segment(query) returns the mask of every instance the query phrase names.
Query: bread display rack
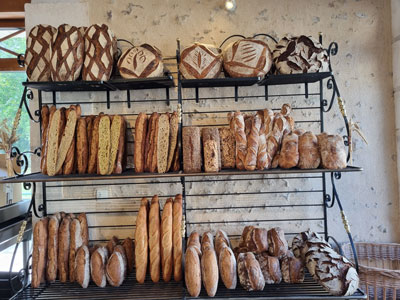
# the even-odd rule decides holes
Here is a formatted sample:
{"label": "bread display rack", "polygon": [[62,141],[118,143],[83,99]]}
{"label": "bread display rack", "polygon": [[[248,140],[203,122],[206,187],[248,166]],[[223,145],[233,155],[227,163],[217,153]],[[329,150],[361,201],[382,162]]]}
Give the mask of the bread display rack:
{"label": "bread display rack", "polygon": [[[26,174],[28,167],[28,154],[40,156],[40,147],[34,151],[22,152],[13,146],[12,156],[23,171],[14,177],[5,179],[1,183],[23,183],[26,190],[32,190],[31,208],[37,218],[60,211],[60,206],[81,211],[85,203],[89,203],[85,212],[89,217],[90,242],[104,242],[118,230],[120,239],[126,235],[133,236],[134,220],[141,198],[158,193],[161,199],[171,197],[176,193],[182,193],[183,199],[185,238],[195,229],[200,232],[222,228],[227,231],[231,239],[238,238],[245,224],[268,227],[279,226],[284,228],[287,235],[291,236],[312,226],[327,239],[336,242],[328,233],[327,210],[337,202],[350,243],[353,244],[350,228],[336,189],[335,181],[341,178],[342,174],[363,171],[360,167],[349,166],[339,170],[321,169],[305,170],[297,169],[271,169],[260,171],[223,170],[217,173],[186,173],[182,171],[162,174],[150,173],[135,173],[133,169],[128,169],[121,174],[101,175],[86,174],[60,175],[51,177],[37,173]],[[73,103],[57,99],[57,92],[106,92],[105,101],[73,101],[83,106],[97,104],[111,110],[114,105],[130,109],[130,113],[121,114],[128,118],[135,117],[140,111],[135,110],[135,105],[162,103],[165,110],[177,110],[180,116],[179,137],[183,126],[222,126],[228,123],[218,123],[227,112],[236,110],[257,111],[255,107],[246,109],[239,105],[246,99],[274,109],[274,102],[285,97],[294,99],[293,108],[308,119],[299,122],[324,132],[324,114],[330,111],[337,96],[347,133],[344,139],[347,146],[351,143],[345,108],[329,63],[330,72],[284,75],[268,75],[264,78],[255,77],[249,78],[182,79],[180,72],[171,72],[160,78],[103,81],[95,82],[23,82],[25,88],[20,107],[25,106],[32,121],[40,123],[40,109],[45,103],[62,106]],[[29,288],[29,260],[17,276],[22,286],[14,299],[62,299],[81,298],[104,299],[190,299],[183,282],[153,283],[148,277],[143,285],[136,283],[134,271],[119,288],[98,288],[91,283],[86,290],[72,284],[62,284],[58,282],[42,285],[36,289]],[[366,299],[366,295],[359,289],[353,296],[332,296],[308,275],[302,284],[289,284],[267,285],[262,292],[246,292],[240,285],[234,290],[228,290],[220,283],[215,299]],[[131,91],[143,89],[165,89],[165,98],[152,100],[132,99]],[[283,85],[304,85],[304,92],[294,92],[289,94],[271,93],[271,89]],[[201,88],[214,88],[214,92],[226,87],[226,92],[234,92],[233,96],[201,97]],[[34,99],[31,89],[38,89],[39,109],[32,116],[26,101]],[[112,101],[110,93],[119,90],[126,91],[126,100]],[[238,88],[252,85],[258,94],[241,96]],[[90,224],[90,220],[100,218],[115,216],[109,224]],[[202,123],[202,115],[213,115],[216,123],[210,125]],[[37,207],[36,202],[37,183],[41,183],[42,204]],[[115,187],[118,193],[104,196],[98,191],[110,187]],[[329,56],[337,54],[338,45],[332,42],[327,49]],[[329,102],[324,97],[324,83],[332,95]],[[44,102],[42,92],[52,92],[51,101]],[[179,66],[180,54],[180,43],[178,39],[176,59]],[[256,188],[251,184],[256,181],[263,182],[265,186]],[[219,105],[218,101],[231,101],[230,107]],[[303,195],[309,195],[317,200],[307,202]],[[264,211],[265,218],[257,218],[257,211]],[[217,199],[228,201],[229,205],[220,205]],[[117,218],[119,214],[129,214],[131,218]],[[208,298],[203,288],[199,298]],[[133,140],[127,146],[133,148]],[[232,211],[241,211],[239,216]],[[356,265],[357,258],[353,247]],[[298,185],[292,187],[288,182]],[[327,190],[331,185],[332,193]],[[176,93],[176,98],[169,96]],[[223,214],[230,217],[221,218]]]}

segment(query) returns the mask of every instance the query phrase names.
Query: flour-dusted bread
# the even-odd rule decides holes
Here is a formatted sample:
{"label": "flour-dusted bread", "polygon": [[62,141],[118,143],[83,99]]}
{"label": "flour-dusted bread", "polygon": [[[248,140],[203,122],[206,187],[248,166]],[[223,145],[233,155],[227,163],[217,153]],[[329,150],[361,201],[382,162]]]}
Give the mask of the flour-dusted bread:
{"label": "flour-dusted bread", "polygon": [[135,172],[139,173],[144,172],[145,168],[145,149],[147,133],[148,125],[148,116],[144,113],[139,113],[139,114],[135,122],[135,128],[134,151],[134,160]]}
{"label": "flour-dusted bread", "polygon": [[97,161],[98,167],[98,173],[102,175],[106,175],[108,173],[110,161],[111,139],[111,120],[108,115],[104,115],[100,118],[99,127],[99,134],[98,153],[98,157]]}
{"label": "flour-dusted bread", "polygon": [[286,255],[288,250],[288,246],[284,233],[283,229],[279,227],[275,227],[268,230],[268,250],[269,254],[276,257],[281,258]]}
{"label": "flour-dusted bread", "polygon": [[55,281],[57,276],[58,262],[57,255],[58,257],[58,237],[59,225],[59,221],[55,215],[54,215],[49,218],[48,225],[48,254],[46,272],[46,277],[48,281],[53,282]]}
{"label": "flour-dusted bread", "polygon": [[232,77],[250,77],[263,76],[268,73],[272,65],[272,57],[271,52],[267,44],[261,40],[245,38],[232,43],[225,48],[223,54],[223,65],[226,72]]}
{"label": "flour-dusted bread", "polygon": [[87,172],[88,162],[89,150],[88,146],[87,127],[86,119],[82,117],[78,120],[76,132],[76,158],[77,172],[80,174],[84,174]]}
{"label": "flour-dusted bread", "polygon": [[43,218],[36,222],[34,227],[33,238],[32,265],[32,280],[31,284],[33,288],[39,287],[41,283],[45,282],[46,266],[47,256],[48,234],[48,218]]}
{"label": "flour-dusted bread", "polygon": [[219,257],[221,251],[225,246],[230,247],[231,247],[230,241],[228,236],[226,232],[220,229],[216,232],[216,233],[214,241],[216,253],[217,253],[217,257]]}
{"label": "flour-dusted bread", "polygon": [[151,201],[149,215],[149,222],[148,220],[149,228],[149,247],[150,255],[149,253],[150,261],[150,265],[149,269],[151,278],[153,282],[158,282],[160,277],[160,259],[161,253],[160,244],[161,240],[160,215],[160,209],[158,196],[154,195]]}
{"label": "flour-dusted bread", "polygon": [[234,135],[228,127],[223,127],[218,129],[219,131],[220,139],[221,143],[220,148],[221,146],[221,165],[222,169],[236,168],[235,167],[236,163],[235,162],[235,147],[236,149],[235,142],[235,137]]}
{"label": "flour-dusted bread", "polygon": [[110,79],[114,62],[114,55],[116,51],[116,40],[114,35],[106,24],[93,24],[84,33],[85,54],[84,63],[82,69],[82,79],[89,81],[105,81]]}
{"label": "flour-dusted bread", "polygon": [[220,277],[224,284],[227,289],[235,289],[237,284],[237,268],[236,259],[234,254],[232,250],[229,246],[224,246],[219,252],[219,257],[218,255]]}
{"label": "flour-dusted bread", "polygon": [[172,226],[173,240],[173,259],[174,281],[182,281],[182,252],[183,254],[182,245],[182,195],[178,193],[175,197],[173,204],[173,222]]}
{"label": "flour-dusted bread", "polygon": [[318,140],[320,149],[321,157],[321,164],[323,168],[330,169],[341,169],[346,168],[347,164],[347,155],[343,139],[340,135],[332,135],[322,134],[318,136]]}
{"label": "flour-dusted bread", "polygon": [[124,254],[119,251],[114,251],[110,256],[107,262],[106,271],[106,275],[108,283],[112,286],[116,287],[120,286],[123,282],[125,278],[126,263],[126,259],[124,256]]}
{"label": "flour-dusted bread", "polygon": [[202,233],[201,242],[201,247],[202,253],[206,247],[209,247],[214,248],[214,241],[213,234],[209,231]]}
{"label": "flour-dusted bread", "polygon": [[243,231],[242,234],[239,245],[247,249],[247,251],[255,253],[260,253],[264,252],[268,250],[268,232],[265,228],[261,228],[252,226],[246,226]]}
{"label": "flour-dusted bread", "polygon": [[276,44],[273,54],[273,59],[278,72],[282,74],[309,73],[314,72],[321,72],[328,71],[329,61],[329,57],[326,51],[318,41],[309,36],[302,35],[300,36],[287,36],[281,39],[278,44]]}
{"label": "flour-dusted bread", "polygon": [[194,297],[198,297],[200,293],[201,289],[201,273],[200,258],[198,253],[195,248],[190,246],[186,249],[185,256],[185,280],[186,288],[190,296]]}
{"label": "flour-dusted bread", "polygon": [[135,242],[135,258],[136,276],[136,280],[140,283],[144,283],[145,278],[147,270],[148,258],[148,225],[147,221],[148,217],[148,202],[146,198],[141,199],[141,206],[140,206],[136,221]]}
{"label": "flour-dusted bread", "polygon": [[145,146],[145,162],[144,171],[147,172],[152,172],[152,173],[156,172],[157,168],[157,164],[156,153],[157,155],[156,146],[156,124],[159,117],[159,113],[155,112],[150,116],[148,123],[148,127]]}
{"label": "flour-dusted bread", "polygon": [[24,55],[26,72],[29,81],[50,81],[51,79],[50,67],[51,55],[51,47],[53,36],[57,30],[53,27],[48,25],[40,24],[35,26],[31,29],[27,38],[25,57]]}
{"label": "flour-dusted bread", "polygon": [[90,260],[90,264],[91,278],[95,284],[99,287],[105,287],[106,285],[106,266],[108,258],[108,252],[106,247],[98,247],[92,254]]}
{"label": "flour-dusted bread", "polygon": [[132,78],[140,78],[159,77],[163,75],[164,66],[162,60],[162,56],[160,50],[155,47],[148,44],[141,44],[143,45],[133,47],[124,51],[119,59],[118,64],[118,68],[120,73],[123,78],[131,79]]}
{"label": "flour-dusted bread", "polygon": [[263,290],[265,285],[265,281],[259,264],[252,252],[248,252],[244,253],[239,253],[237,262],[238,266],[238,272],[240,283],[245,290],[250,291],[254,291]]}
{"label": "flour-dusted bread", "polygon": [[65,108],[60,108],[55,111],[53,115],[49,124],[48,141],[46,154],[47,173],[49,176],[53,176],[57,174],[57,168],[56,170],[58,155],[58,151],[59,147],[62,137],[64,129],[65,123]]}
{"label": "flour-dusted bread", "polygon": [[169,141],[169,145],[168,156],[166,172],[170,171],[173,161],[176,150],[178,145],[178,141],[179,117],[177,113],[178,112],[173,112],[170,117],[170,124],[169,128],[170,128]]}
{"label": "flour-dusted bread", "polygon": [[213,246],[209,242],[203,243],[208,245],[203,248],[203,254],[201,258],[201,269],[202,281],[208,296],[210,297],[214,297],[216,293],[218,286],[219,273],[218,268],[218,263],[215,251]]}
{"label": "flour-dusted bread", "polygon": [[212,45],[203,44],[199,43],[195,43],[190,46],[185,48],[181,53],[181,60],[179,66],[181,73],[185,79],[196,79],[215,78],[219,76],[221,72],[222,68],[222,51],[218,48]]}
{"label": "flour-dusted bread", "polygon": [[67,282],[69,275],[69,259],[70,237],[70,230],[71,216],[64,216],[59,226],[58,241],[58,268],[59,280],[64,283]]}
{"label": "flour-dusted bread", "polygon": [[312,133],[312,132],[308,131],[299,136],[298,148],[299,152],[299,160],[298,167],[302,169],[313,169],[317,168],[320,164],[321,160],[317,137]]}
{"label": "flour-dusted bread", "polygon": [[168,198],[163,208],[162,216],[161,221],[161,259],[163,280],[166,282],[170,281],[172,275],[173,269],[173,243],[172,245],[173,237],[172,227],[173,219],[172,215],[173,211],[173,205],[172,198]]}
{"label": "flour-dusted bread", "polygon": [[100,114],[94,119],[93,124],[93,128],[92,137],[89,150],[88,171],[89,174],[93,174],[97,172],[98,157],[99,135],[99,125],[102,114]]}
{"label": "flour-dusted bread", "polygon": [[84,57],[84,40],[81,33],[77,27],[63,24],[57,28],[57,33],[53,36],[53,40],[51,48],[51,76],[53,81],[74,81],[78,79],[83,65]]}
{"label": "flour-dusted bread", "polygon": [[120,138],[124,139],[125,131],[124,122],[125,122],[123,117],[119,115],[115,115],[112,119],[111,127],[110,132],[110,143],[111,141],[110,149],[110,153],[108,169],[107,173],[108,175],[112,174],[115,168],[117,159],[118,149],[119,151]]}
{"label": "flour-dusted bread", "polygon": [[182,132],[183,157],[183,169],[185,173],[197,173],[201,172],[202,165],[201,146],[201,142],[200,127],[183,127]]}
{"label": "flour-dusted bread", "polygon": [[199,234],[195,231],[193,231],[190,235],[187,241],[187,248],[192,247],[193,247],[194,251],[195,249],[197,253],[200,257],[202,254],[201,249],[200,238]]}
{"label": "flour-dusted bread", "polygon": [[126,123],[125,119],[121,115],[121,124],[119,138],[117,142],[118,143],[116,159],[115,160],[113,171],[112,173],[115,174],[120,174],[125,170],[127,162],[126,161],[127,157],[126,152]]}
{"label": "flour-dusted bread", "polygon": [[161,114],[156,123],[156,145],[157,169],[158,173],[164,173],[167,171],[168,157],[170,134],[170,123],[168,114]]}
{"label": "flour-dusted bread", "polygon": [[70,282],[74,282],[76,281],[75,272],[75,265],[76,253],[79,247],[83,246],[83,242],[81,232],[81,224],[79,220],[77,219],[73,219],[70,224],[70,239],[69,260],[69,278]]}
{"label": "flour-dusted bread", "polygon": [[78,250],[76,254],[75,263],[75,278],[77,283],[83,288],[87,288],[90,280],[90,259],[89,250],[87,246],[86,245],[82,245]]}
{"label": "flour-dusted bread", "polygon": [[125,278],[127,274],[127,269],[128,267],[126,254],[125,249],[121,244],[117,244],[114,249],[114,253],[117,252],[119,252],[121,254],[123,262],[124,275],[122,276]]}
{"label": "flour-dusted bread", "polygon": [[281,282],[282,278],[282,274],[281,272],[279,259],[276,257],[270,256],[265,252],[258,254],[255,256],[260,265],[261,270],[263,274],[264,278],[266,284],[276,284]]}
{"label": "flour-dusted bread", "polygon": [[110,255],[114,252],[114,248],[119,244],[119,239],[115,236],[113,236],[107,243],[106,247],[108,251],[109,256]]}
{"label": "flour-dusted bread", "polygon": [[284,282],[289,283],[300,283],[304,281],[304,265],[302,261],[298,258],[295,257],[291,251],[288,251],[286,255],[281,259],[281,269]]}
{"label": "flour-dusted bread", "polygon": [[286,169],[294,167],[296,167],[298,163],[299,159],[298,142],[298,138],[297,134],[293,133],[289,133],[289,134],[284,135],[282,142],[281,149],[279,157],[279,166],[282,168]]}

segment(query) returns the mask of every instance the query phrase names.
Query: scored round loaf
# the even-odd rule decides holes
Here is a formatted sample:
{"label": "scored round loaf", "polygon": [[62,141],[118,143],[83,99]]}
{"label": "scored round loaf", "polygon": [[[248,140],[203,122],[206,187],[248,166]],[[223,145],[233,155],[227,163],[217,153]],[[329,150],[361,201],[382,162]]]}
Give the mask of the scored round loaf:
{"label": "scored round loaf", "polygon": [[225,246],[220,250],[218,258],[219,264],[219,269],[221,278],[224,284],[227,289],[235,289],[237,284],[237,268],[236,259],[232,249],[224,244]]}
{"label": "scored round loaf", "polygon": [[124,277],[126,277],[127,273],[128,265],[126,255],[125,248],[120,244],[114,248],[114,252],[119,252],[121,254],[123,262],[124,270]]}
{"label": "scored round loaf", "polygon": [[255,256],[260,265],[261,270],[263,274],[265,281],[266,284],[275,284],[280,283],[282,279],[282,275],[279,260],[278,258],[271,256],[270,256],[265,252],[258,254]]}
{"label": "scored round loaf", "polygon": [[264,228],[260,228],[252,226],[246,226],[243,231],[240,242],[240,247],[246,248],[248,250],[247,251],[255,253],[260,253],[268,250],[268,231]]}
{"label": "scored round loaf", "polygon": [[57,28],[57,33],[53,36],[53,40],[51,48],[51,76],[53,81],[76,81],[80,75],[83,64],[84,56],[84,40],[81,33],[77,27],[63,24]]}
{"label": "scored round loaf", "polygon": [[29,81],[51,81],[51,74],[50,70],[51,60],[51,47],[53,36],[57,31],[54,27],[48,25],[40,24],[35,26],[31,29],[27,38],[26,45],[26,50],[24,58],[25,62],[26,73]]}
{"label": "scored round loaf", "polygon": [[78,250],[76,254],[75,263],[75,278],[77,283],[81,285],[82,288],[87,288],[90,280],[90,262],[89,257],[90,257],[88,248],[86,245],[82,245]]}
{"label": "scored round loaf", "polygon": [[190,46],[185,48],[181,53],[181,58],[180,62],[179,67],[181,73],[185,79],[195,79],[216,78],[220,75],[222,68],[222,51],[218,48],[212,45],[203,44],[199,43],[195,43]]}
{"label": "scored round loaf", "polygon": [[106,265],[108,258],[108,252],[106,247],[98,247],[93,253],[91,256],[90,262],[91,278],[96,285],[100,287],[105,287],[106,285]]}
{"label": "scored round loaf", "polygon": [[239,253],[237,262],[238,266],[238,272],[240,283],[244,289],[248,291],[259,290],[263,290],[265,285],[265,281],[260,266],[253,253],[249,252],[244,253]]}
{"label": "scored round loaf", "polygon": [[288,249],[288,245],[287,242],[285,238],[284,231],[280,227],[276,227],[269,230],[268,231],[268,251],[270,255],[280,258],[287,254]]}
{"label": "scored round loaf", "polygon": [[242,39],[232,43],[225,48],[223,54],[223,65],[226,72],[232,77],[252,77],[263,76],[268,73],[272,65],[272,57],[271,52],[267,44],[261,40],[246,38],[247,39]]}
{"label": "scored round loaf", "polygon": [[143,78],[158,77],[163,75],[164,65],[163,67],[162,56],[160,50],[153,46],[147,44],[143,44],[140,46],[136,46],[126,50],[121,56],[118,62],[118,69],[122,77],[127,79],[136,78]]}
{"label": "scored round loaf", "polygon": [[84,63],[82,69],[82,80],[93,81],[105,81],[110,79],[112,72],[114,61],[114,55],[117,49],[116,40],[115,36],[106,24],[95,24],[86,29],[84,33],[85,54]]}
{"label": "scored round loaf", "polygon": [[193,297],[198,297],[200,293],[201,289],[201,270],[199,254],[195,248],[189,245],[185,253],[185,281],[187,290],[189,294]]}
{"label": "scored round loaf", "polygon": [[308,73],[315,72],[321,72],[328,71],[329,61],[329,57],[326,51],[318,41],[309,36],[300,35],[302,36],[289,36],[282,38],[276,46],[273,52],[273,59],[278,72],[282,74]]}

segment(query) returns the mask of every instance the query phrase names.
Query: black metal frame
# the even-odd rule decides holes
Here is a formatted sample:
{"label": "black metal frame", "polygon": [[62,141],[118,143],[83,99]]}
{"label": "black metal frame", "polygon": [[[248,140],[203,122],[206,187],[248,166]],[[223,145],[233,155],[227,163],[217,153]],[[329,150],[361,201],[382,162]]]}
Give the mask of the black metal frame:
{"label": "black metal frame", "polygon": [[[132,89],[166,88],[166,96],[164,100],[154,100],[159,101],[177,101],[179,116],[179,136],[180,138],[185,116],[201,112],[190,112],[184,110],[184,102],[220,99],[233,99],[237,102],[244,98],[264,98],[267,102],[270,97],[283,96],[303,96],[307,98],[311,95],[320,95],[319,107],[294,107],[294,109],[316,109],[320,111],[320,119],[306,122],[319,123],[321,133],[324,129],[323,115],[331,110],[335,97],[338,96],[339,107],[345,122],[347,133],[345,139],[347,146],[352,142],[348,140],[349,128],[346,114],[330,63],[328,72],[305,74],[282,75],[268,74],[263,78],[224,78],[197,80],[189,80],[183,79],[179,70],[180,54],[180,43],[177,39],[176,61],[178,70],[177,75],[178,99],[170,99],[169,88],[174,87],[173,78],[169,72],[166,77],[153,79],[123,80],[122,79],[98,82],[48,82],[40,83],[26,82],[24,92],[20,106],[24,105],[31,119],[35,122],[40,122],[40,109],[34,113],[39,119],[34,119],[27,104],[26,99],[32,100],[34,94],[26,87],[39,89],[39,109],[42,107],[42,91],[52,92],[54,105],[62,105],[67,104],[56,100],[56,91],[106,91],[107,109],[111,107],[110,91],[121,90],[127,90],[127,104],[130,109],[132,104],[131,93]],[[262,220],[207,222],[189,222],[187,216],[187,212],[213,209],[217,210],[232,209],[249,209],[271,207],[284,207],[284,205],[260,206],[209,207],[191,208],[188,204],[188,197],[207,197],[277,193],[298,193],[302,191],[250,192],[247,191],[233,194],[190,194],[187,184],[224,181],[224,182],[246,180],[273,180],[279,178],[266,176],[285,175],[290,179],[309,178],[321,179],[321,189],[316,191],[303,191],[322,193],[323,203],[316,205],[288,205],[288,207],[301,206],[323,206],[323,217],[306,219],[281,219],[277,221],[295,221],[314,220],[323,221],[325,238],[335,240],[328,235],[327,220],[327,209],[333,207],[336,200],[340,209],[345,229],[352,245],[357,269],[358,262],[349,226],[336,190],[335,179],[340,179],[342,172],[362,171],[361,168],[351,167],[341,170],[326,170],[322,169],[310,170],[291,169],[287,170],[277,169],[250,172],[233,170],[228,170],[217,173],[199,173],[189,174],[180,172],[163,174],[134,173],[133,169],[118,175],[103,176],[91,175],[74,175],[50,177],[38,173],[25,175],[28,164],[27,152],[40,156],[40,149],[21,153],[17,148],[13,148],[12,156],[17,159],[17,164],[25,168],[16,177],[4,180],[4,182],[23,182],[26,189],[33,187],[33,191],[30,208],[28,212],[32,209],[35,215],[40,218],[38,211],[47,216],[46,202],[51,202],[51,199],[46,199],[46,190],[54,187],[46,184],[55,181],[69,181],[115,179],[146,179],[150,180],[147,184],[157,184],[161,182],[151,182],[152,178],[168,178],[179,177],[179,181],[173,182],[181,184],[182,189],[185,231],[185,237],[187,237],[190,226],[201,224],[232,223],[260,223],[274,221],[266,219]],[[275,299],[304,299],[321,298],[338,299],[367,298],[360,290],[352,297],[336,297],[325,294],[320,294],[323,290],[308,277],[305,284],[297,286],[305,292],[304,296],[292,294],[297,285],[290,285],[268,286],[269,291],[276,289],[281,295]],[[31,297],[36,297],[48,291],[55,297],[57,291],[71,289],[70,285],[64,289],[57,285],[56,290],[51,286],[42,287],[38,290],[25,290],[29,264],[21,276],[23,284],[22,298]],[[275,95],[269,94],[268,87],[272,85],[284,85],[287,84],[304,84],[304,93],[299,94]],[[207,87],[234,87],[234,97],[216,97],[200,98],[199,89]],[[217,297],[226,298],[245,298],[249,297],[262,298],[269,297],[268,293],[252,294],[244,293],[240,290],[230,291],[220,288]],[[265,87],[263,95],[251,96],[239,96],[239,86],[250,86],[254,84]],[[43,190],[43,204],[36,209],[35,200],[36,182],[42,182]],[[324,99],[323,90],[323,79],[327,79],[327,89],[333,91],[330,102]],[[183,88],[195,88],[195,97],[183,99],[182,92]],[[328,195],[326,183],[326,173],[331,173],[332,196]],[[336,55],[338,48],[337,43],[331,43],[327,50],[329,55]],[[308,85],[312,83],[319,83],[319,93],[309,93]],[[81,183],[70,186],[93,186],[94,184]],[[124,226],[131,228],[135,225],[114,225],[119,228]],[[244,36],[234,35],[227,38],[221,45],[231,38]],[[227,113],[221,111],[207,111],[207,113]],[[180,161],[183,166],[181,146]],[[67,201],[75,201],[80,199],[63,199]],[[79,296],[79,292],[73,290],[73,294]],[[272,36],[264,35],[276,42]],[[189,298],[188,294],[178,298]],[[111,226],[91,226],[94,228]],[[88,213],[105,213],[97,211]],[[117,210],[108,213],[119,213]],[[247,177],[236,178],[242,175]],[[140,102],[143,100],[134,100]]]}

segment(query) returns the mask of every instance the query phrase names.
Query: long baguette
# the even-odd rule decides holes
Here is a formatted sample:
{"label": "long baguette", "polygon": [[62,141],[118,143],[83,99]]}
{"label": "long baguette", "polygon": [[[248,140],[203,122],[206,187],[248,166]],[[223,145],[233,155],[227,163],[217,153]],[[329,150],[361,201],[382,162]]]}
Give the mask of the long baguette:
{"label": "long baguette", "polygon": [[122,118],[121,122],[122,122],[121,126],[121,130],[119,139],[118,144],[117,156],[113,173],[116,174],[120,174],[122,173],[124,169],[126,164],[125,163],[126,155],[125,151],[126,143],[125,145],[126,131],[126,123],[124,118]]}
{"label": "long baguette", "polygon": [[149,216],[149,239],[150,261],[150,275],[153,282],[158,282],[160,277],[160,212],[158,196],[156,195],[152,198],[151,202]]}
{"label": "long baguette", "polygon": [[166,172],[170,171],[174,159],[175,153],[175,149],[177,148],[178,140],[178,128],[179,128],[178,124],[179,118],[177,112],[173,112],[170,119],[170,126],[169,145],[168,156]]}
{"label": "long baguette", "polygon": [[257,114],[253,116],[252,116],[250,120],[251,124],[250,131],[247,138],[247,151],[244,165],[245,165],[246,170],[255,170],[257,162],[257,158],[259,141],[259,133],[261,124],[261,120],[259,115]]}
{"label": "long baguette", "polygon": [[104,115],[100,118],[99,127],[99,135],[98,156],[97,161],[98,169],[98,173],[102,175],[106,175],[108,173],[110,157],[111,138],[111,121],[109,116]]}
{"label": "long baguette", "polygon": [[173,222],[172,226],[173,238],[173,256],[174,268],[173,266],[174,274],[174,281],[182,281],[182,252],[183,254],[182,245],[182,195],[178,193],[175,197],[173,204]]}
{"label": "long baguette", "polygon": [[140,172],[138,173],[144,172],[145,168],[145,153],[146,141],[148,125],[148,116],[144,113],[139,113],[135,123],[135,129],[134,152],[134,160],[135,172]]}
{"label": "long baguette", "polygon": [[49,122],[50,113],[49,108],[47,105],[44,105],[41,109],[41,126],[42,124],[41,131],[41,157],[42,155],[41,162],[41,170],[43,174],[43,168],[45,160],[44,158],[45,148],[47,137],[48,128]]}
{"label": "long baguette", "polygon": [[78,121],[76,136],[76,148],[77,170],[79,174],[84,174],[87,172],[88,160],[88,147],[86,119],[81,117]]}
{"label": "long baguette", "polygon": [[47,166],[47,172],[49,176],[53,176],[57,174],[56,165],[57,161],[59,144],[63,133],[63,129],[65,121],[64,110],[66,110],[62,108],[55,111],[49,125],[47,152],[46,162]]}
{"label": "long baguette", "polygon": [[135,242],[135,258],[136,276],[136,280],[140,283],[144,283],[145,278],[147,269],[148,259],[148,231],[147,224],[148,202],[146,198],[141,199],[141,205],[138,213],[136,221]]}
{"label": "long baguette", "polygon": [[97,159],[99,140],[99,125],[102,114],[101,114],[95,118],[93,122],[93,128],[92,137],[90,145],[89,154],[88,173],[92,174],[96,173],[97,167]]}
{"label": "long baguette", "polygon": [[166,202],[163,209],[161,223],[161,255],[162,269],[163,279],[166,283],[170,281],[173,269],[173,259],[172,244],[173,240],[172,235],[172,208],[173,204],[172,202],[172,198],[169,198]]}

